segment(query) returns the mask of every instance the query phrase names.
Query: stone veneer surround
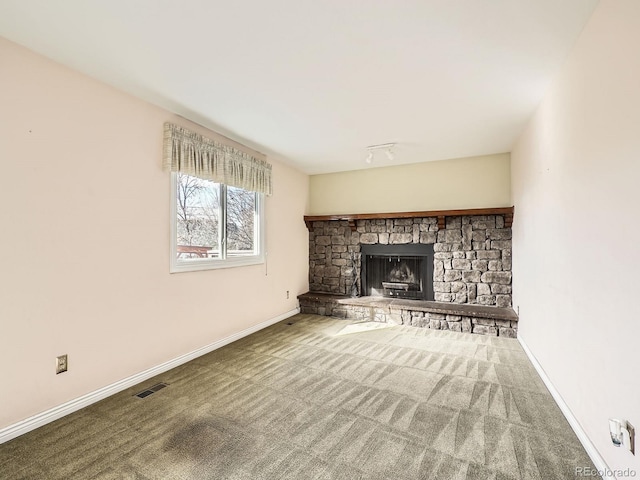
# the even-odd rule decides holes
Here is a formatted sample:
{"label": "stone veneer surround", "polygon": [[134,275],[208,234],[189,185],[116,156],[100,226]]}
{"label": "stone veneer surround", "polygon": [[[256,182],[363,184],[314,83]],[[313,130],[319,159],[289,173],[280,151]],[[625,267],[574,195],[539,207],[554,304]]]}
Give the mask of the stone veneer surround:
{"label": "stone veneer surround", "polygon": [[[356,219],[356,228],[353,232],[346,220],[313,221],[309,236],[309,273],[310,291],[345,295],[349,295],[355,271],[360,269],[359,253],[362,244],[408,244],[415,243],[434,244],[434,301],[464,304],[476,304],[503,307],[508,307],[512,305],[511,240],[511,228],[505,226],[504,217],[500,215],[488,215],[478,216],[464,215],[446,217],[445,229],[439,229],[436,217],[369,219]],[[352,256],[355,252],[356,269],[353,268]]]}

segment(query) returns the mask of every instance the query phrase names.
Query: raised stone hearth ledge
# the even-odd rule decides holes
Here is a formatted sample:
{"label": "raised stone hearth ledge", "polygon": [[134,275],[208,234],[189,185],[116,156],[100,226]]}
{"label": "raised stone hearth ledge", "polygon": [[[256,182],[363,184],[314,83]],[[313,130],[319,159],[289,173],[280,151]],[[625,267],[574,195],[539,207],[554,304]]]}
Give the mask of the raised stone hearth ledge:
{"label": "raised stone hearth ledge", "polygon": [[360,320],[375,321],[428,328],[516,338],[518,317],[513,309],[473,304],[460,304],[429,301],[396,299],[377,297],[352,297],[322,293],[308,292],[298,296],[302,313],[317,314]]}
{"label": "raised stone hearth ledge", "polygon": [[510,207],[485,208],[471,209],[442,210],[407,212],[381,213],[351,214],[319,215],[317,216],[304,216],[304,220],[308,230],[312,230],[313,222],[320,221],[324,221],[347,220],[352,231],[356,231],[356,220],[390,219],[412,218],[427,217],[436,217],[438,228],[443,230],[445,227],[446,217],[455,216],[474,216],[497,215],[504,215],[504,228],[511,228],[514,214],[514,206]]}

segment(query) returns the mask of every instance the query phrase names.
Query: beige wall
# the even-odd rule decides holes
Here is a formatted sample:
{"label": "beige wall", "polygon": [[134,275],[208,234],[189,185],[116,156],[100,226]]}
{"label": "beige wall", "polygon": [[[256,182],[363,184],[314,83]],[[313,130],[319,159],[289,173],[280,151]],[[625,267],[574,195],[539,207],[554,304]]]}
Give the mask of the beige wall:
{"label": "beige wall", "polygon": [[[161,170],[162,124],[168,120],[190,126],[182,119],[45,59],[0,38],[0,154],[3,181],[0,190],[1,259],[0,282],[0,428],[167,361],[296,308],[296,294],[307,291],[307,231],[302,219],[308,194],[308,177],[273,159],[274,195],[266,200],[268,265],[169,275],[169,174]],[[67,352],[71,369],[63,375],[54,375],[54,357]]]}
{"label": "beige wall", "polygon": [[309,215],[401,212],[448,209],[500,207],[510,206],[510,156],[506,153],[501,154],[370,169],[310,176]]}
{"label": "beige wall", "polygon": [[608,417],[627,419],[638,428],[640,424],[640,377],[638,373],[638,342],[640,338],[640,305],[637,301],[640,265],[640,236],[638,183],[640,178],[640,4],[637,0],[601,0],[562,71],[512,152],[512,186],[516,215],[513,228],[514,305],[520,307],[520,336],[529,347],[601,455],[612,469],[632,468],[640,475],[640,453],[633,457],[626,449],[613,447],[608,434]]}

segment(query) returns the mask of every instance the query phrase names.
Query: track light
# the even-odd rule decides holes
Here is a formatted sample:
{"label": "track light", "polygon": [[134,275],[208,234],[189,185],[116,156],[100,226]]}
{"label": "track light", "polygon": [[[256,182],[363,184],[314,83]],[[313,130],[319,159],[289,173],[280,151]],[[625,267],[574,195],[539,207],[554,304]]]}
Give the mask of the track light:
{"label": "track light", "polygon": [[389,161],[393,161],[395,157],[392,149],[395,147],[396,143],[387,143],[385,144],[374,145],[366,147],[366,149],[368,152],[365,162],[368,164],[372,164],[374,157],[374,153],[379,150],[384,150],[386,156]]}
{"label": "track light", "polygon": [[392,151],[391,148],[388,148],[385,152],[387,157],[389,161],[393,161],[394,160],[394,156]]}

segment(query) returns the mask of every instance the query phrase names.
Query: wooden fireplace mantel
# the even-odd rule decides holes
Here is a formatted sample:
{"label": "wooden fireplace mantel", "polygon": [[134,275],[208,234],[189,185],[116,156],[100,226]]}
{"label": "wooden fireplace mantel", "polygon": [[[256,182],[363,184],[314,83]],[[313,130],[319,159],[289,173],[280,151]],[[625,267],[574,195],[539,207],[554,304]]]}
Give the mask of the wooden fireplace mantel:
{"label": "wooden fireplace mantel", "polygon": [[338,220],[347,221],[352,231],[356,230],[356,220],[411,218],[422,217],[437,217],[439,229],[445,229],[445,218],[448,216],[468,216],[491,215],[503,215],[506,229],[512,227],[514,212],[514,206],[510,207],[468,209],[448,210],[419,211],[413,212],[377,213],[353,214],[322,215],[316,216],[304,216],[304,220],[307,227],[311,232],[313,222],[318,221],[331,221]]}

